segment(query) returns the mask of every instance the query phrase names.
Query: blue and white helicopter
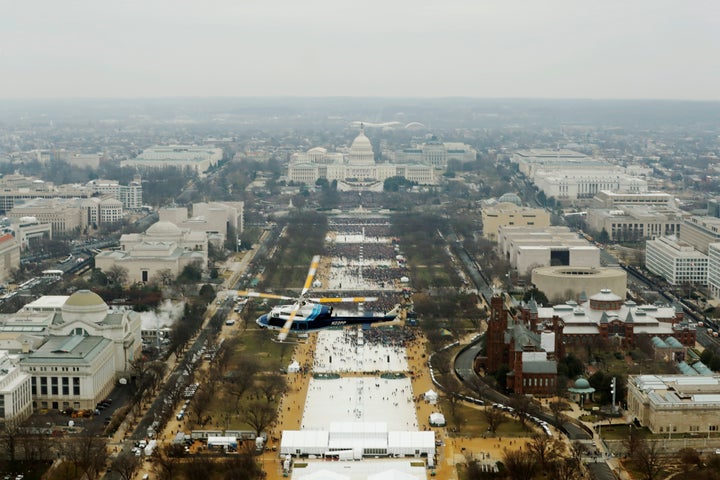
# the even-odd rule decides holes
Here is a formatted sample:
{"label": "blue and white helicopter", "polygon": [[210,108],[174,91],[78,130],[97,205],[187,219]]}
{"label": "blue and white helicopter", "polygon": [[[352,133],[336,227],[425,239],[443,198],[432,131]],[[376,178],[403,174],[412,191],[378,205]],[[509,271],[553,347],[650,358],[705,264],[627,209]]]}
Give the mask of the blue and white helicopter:
{"label": "blue and white helicopter", "polygon": [[275,306],[270,312],[259,317],[256,322],[259,327],[274,330],[279,330],[276,341],[284,343],[290,333],[301,335],[332,327],[352,325],[362,325],[396,321],[402,310],[402,305],[398,304],[391,310],[383,314],[373,314],[358,316],[337,315],[332,306],[324,305],[330,303],[359,303],[375,301],[377,297],[337,297],[307,298],[306,295],[311,286],[320,261],[320,256],[314,256],[304,285],[298,298],[286,296],[248,291],[237,292],[239,296],[293,301],[294,303]]}

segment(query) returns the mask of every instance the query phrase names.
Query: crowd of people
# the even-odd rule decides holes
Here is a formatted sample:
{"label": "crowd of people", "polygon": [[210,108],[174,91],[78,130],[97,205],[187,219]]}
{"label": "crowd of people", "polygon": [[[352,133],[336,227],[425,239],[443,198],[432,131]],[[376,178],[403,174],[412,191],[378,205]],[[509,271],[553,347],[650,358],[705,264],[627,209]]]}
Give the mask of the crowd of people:
{"label": "crowd of people", "polygon": [[391,260],[395,258],[394,248],[391,243],[376,242],[374,243],[332,243],[327,246],[327,252],[332,257],[345,258],[357,260],[362,256],[363,260],[367,259],[372,260]]}

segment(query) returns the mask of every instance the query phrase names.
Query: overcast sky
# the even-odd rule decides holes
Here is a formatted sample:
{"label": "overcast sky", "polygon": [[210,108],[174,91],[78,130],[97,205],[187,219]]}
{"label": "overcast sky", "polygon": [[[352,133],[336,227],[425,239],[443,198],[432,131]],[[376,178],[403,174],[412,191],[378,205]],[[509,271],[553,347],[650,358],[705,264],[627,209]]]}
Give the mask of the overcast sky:
{"label": "overcast sky", "polygon": [[720,100],[720,0],[321,0],[0,0],[0,98],[227,96],[358,96],[604,98],[642,98]]}

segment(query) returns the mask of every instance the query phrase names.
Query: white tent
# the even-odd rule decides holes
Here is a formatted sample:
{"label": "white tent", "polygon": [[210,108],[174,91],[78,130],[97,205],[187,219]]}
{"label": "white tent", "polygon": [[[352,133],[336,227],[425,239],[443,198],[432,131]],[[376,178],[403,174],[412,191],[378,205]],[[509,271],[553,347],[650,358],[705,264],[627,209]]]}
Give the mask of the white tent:
{"label": "white tent", "polygon": [[400,279],[401,282],[404,283],[408,283],[410,281],[409,277],[405,276],[402,276]]}
{"label": "white tent", "polygon": [[431,389],[424,393],[424,396],[425,400],[431,404],[435,404],[437,402],[438,398],[438,393]]}
{"label": "white tent", "polygon": [[348,476],[328,470],[323,469],[316,472],[305,475],[299,477],[299,480],[349,480]]}
{"label": "white tent", "polygon": [[442,426],[446,425],[446,421],[444,415],[440,413],[436,412],[433,412],[429,417],[429,421],[430,425],[435,426]]}
{"label": "white tent", "polygon": [[296,361],[294,361],[288,366],[287,371],[289,373],[296,373],[300,371],[300,366],[298,362]]}
{"label": "white tent", "polygon": [[370,475],[367,478],[367,480],[418,480],[418,477],[395,469],[391,469],[385,471]]}

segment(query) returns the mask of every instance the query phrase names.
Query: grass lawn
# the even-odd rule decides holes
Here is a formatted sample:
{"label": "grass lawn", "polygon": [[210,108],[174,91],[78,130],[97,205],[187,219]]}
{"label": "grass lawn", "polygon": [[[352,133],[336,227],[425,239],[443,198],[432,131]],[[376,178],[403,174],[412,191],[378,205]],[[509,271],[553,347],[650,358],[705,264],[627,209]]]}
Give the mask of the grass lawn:
{"label": "grass lawn", "polygon": [[[228,371],[232,371],[233,365],[237,364],[236,359],[241,355],[249,355],[258,360],[261,365],[261,371],[256,377],[261,378],[263,373],[278,372],[290,362],[293,350],[293,345],[277,343],[272,341],[273,333],[260,329],[251,321],[247,329],[239,334],[240,342],[231,356]],[[236,412],[236,398],[223,391],[223,382],[217,384],[216,391],[205,414],[212,417],[211,423],[202,428],[209,429],[215,429],[218,425],[220,429],[254,430],[243,421],[242,415]],[[244,403],[248,401],[247,394],[238,403],[238,410],[242,411]]]}
{"label": "grass lawn", "polygon": [[[462,436],[473,437],[480,437],[487,432],[488,425],[482,412],[481,408],[474,408],[460,403],[456,408],[457,415],[460,419],[459,432]],[[533,431],[527,422],[528,429],[524,429],[519,421],[512,416],[506,415],[507,421],[501,424],[496,432],[495,436],[500,437],[526,437],[532,435]],[[450,408],[446,400],[440,400],[441,411],[445,413],[449,429],[455,426],[450,415]]]}

